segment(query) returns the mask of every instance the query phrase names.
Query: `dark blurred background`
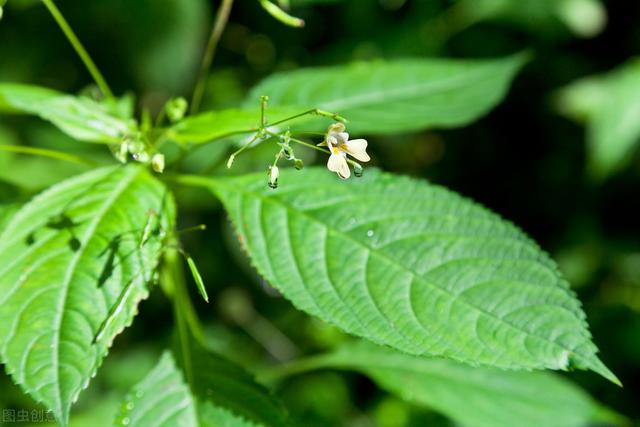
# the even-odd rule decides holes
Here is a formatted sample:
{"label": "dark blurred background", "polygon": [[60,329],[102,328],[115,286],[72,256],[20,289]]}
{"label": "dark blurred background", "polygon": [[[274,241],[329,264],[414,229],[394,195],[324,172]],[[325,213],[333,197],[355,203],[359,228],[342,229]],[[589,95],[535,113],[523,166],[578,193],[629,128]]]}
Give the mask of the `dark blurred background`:
{"label": "dark blurred background", "polygon": [[[597,181],[587,172],[585,127],[560,115],[554,101],[557,90],[581,77],[609,71],[640,52],[640,1],[605,0],[606,24],[587,15],[559,13],[555,8],[561,0],[491,1],[399,0],[291,1],[293,13],[307,21],[304,29],[287,28],[267,15],[254,0],[237,0],[208,80],[204,109],[239,106],[251,86],[273,72],[301,67],[336,64],[379,58],[440,56],[458,58],[497,57],[528,49],[534,58],[517,77],[505,101],[485,117],[464,128],[369,138],[375,164],[389,171],[426,178],[479,201],[520,226],[553,255],[583,302],[602,359],[624,383],[621,389],[590,373],[567,373],[597,399],[632,420],[640,420],[640,161],[637,154],[627,167]],[[135,92],[138,107],[157,111],[168,98],[179,95],[189,96],[217,2],[201,0],[63,0],[59,6],[118,95]],[[296,311],[257,278],[236,245],[224,215],[214,200],[204,193],[181,191],[181,227],[206,222],[208,231],[184,235],[184,244],[197,260],[213,301],[208,307],[193,294],[211,345],[243,362],[257,363],[321,351],[344,339],[339,332]],[[0,24],[0,81],[36,83],[68,92],[82,92],[92,80],[45,9],[36,1],[9,1]],[[383,425],[449,425],[443,418],[385,395],[363,376],[323,372],[304,376],[284,384],[281,391],[288,405],[312,425]],[[151,367],[160,349],[169,343],[172,323],[170,304],[159,291],[141,305],[141,313],[134,326],[116,340],[115,349],[73,413],[75,425],[108,418],[124,390]],[[35,192],[82,169],[0,152],[0,202],[22,202]],[[73,142],[45,123],[33,119],[1,117],[0,143],[54,147],[96,157],[105,156],[104,147]],[[3,376],[0,380],[0,407],[30,407],[35,405]],[[240,168],[261,170],[274,153],[254,150]],[[200,170],[217,163],[226,152],[224,146],[205,150],[197,161]]]}

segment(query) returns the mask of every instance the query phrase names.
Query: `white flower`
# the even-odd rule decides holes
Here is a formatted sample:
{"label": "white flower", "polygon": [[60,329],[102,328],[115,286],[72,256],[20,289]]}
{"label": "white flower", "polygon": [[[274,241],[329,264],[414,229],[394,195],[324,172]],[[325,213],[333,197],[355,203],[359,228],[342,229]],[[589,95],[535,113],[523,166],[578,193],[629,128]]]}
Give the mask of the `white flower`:
{"label": "white flower", "polygon": [[345,125],[342,123],[336,123],[329,126],[326,136],[325,141],[320,144],[322,146],[327,146],[331,154],[328,160],[327,166],[329,170],[337,173],[340,178],[345,179],[349,178],[351,174],[347,161],[347,154],[362,162],[368,162],[370,158],[366,151],[368,143],[365,139],[361,139],[349,140],[349,135],[345,130]]}

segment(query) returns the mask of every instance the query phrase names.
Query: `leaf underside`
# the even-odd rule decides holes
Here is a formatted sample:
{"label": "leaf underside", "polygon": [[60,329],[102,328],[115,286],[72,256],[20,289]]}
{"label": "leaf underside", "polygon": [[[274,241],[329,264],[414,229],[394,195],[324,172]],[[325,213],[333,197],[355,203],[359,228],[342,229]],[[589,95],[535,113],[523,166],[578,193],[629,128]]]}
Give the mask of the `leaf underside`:
{"label": "leaf underside", "polygon": [[[175,206],[171,195],[163,185],[141,167],[102,168],[70,179],[52,187],[29,202],[12,219],[0,237],[0,342],[0,354],[15,382],[36,399],[51,409],[62,424],[66,424],[70,407],[95,373],[115,336],[133,320],[139,301],[147,296],[148,288],[163,245],[162,236],[172,230],[175,217]],[[150,220],[154,230],[141,247],[143,230]]]}
{"label": "leaf underside", "polygon": [[449,360],[411,356],[365,342],[347,344],[333,353],[317,357],[314,363],[315,367],[347,369],[359,371],[370,377],[382,388],[397,395],[407,401],[434,409],[465,426],[485,427],[506,426],[536,427],[540,426],[555,427],[582,427],[602,417],[617,424],[615,418],[578,387],[554,374],[546,372],[525,372],[507,371],[483,367],[472,367]]}
{"label": "leaf underside", "polygon": [[229,213],[242,243],[260,274],[302,310],[340,327],[350,333],[413,355],[440,355],[465,363],[511,369],[590,369],[617,383],[616,378],[598,359],[580,304],[558,272],[555,263],[516,227],[487,210],[445,189],[425,182],[368,170],[364,178],[343,182],[323,169],[311,168],[300,172],[282,171],[281,188],[274,191],[266,186],[263,174],[216,180],[192,178],[193,184],[207,186],[219,196]]}

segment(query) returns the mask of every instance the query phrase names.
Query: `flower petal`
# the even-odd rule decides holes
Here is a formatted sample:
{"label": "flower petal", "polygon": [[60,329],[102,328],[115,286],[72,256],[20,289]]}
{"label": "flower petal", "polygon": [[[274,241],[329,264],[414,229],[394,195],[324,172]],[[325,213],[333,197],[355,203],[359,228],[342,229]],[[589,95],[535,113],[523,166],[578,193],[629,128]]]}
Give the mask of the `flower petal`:
{"label": "flower petal", "polygon": [[349,134],[346,132],[341,132],[333,135],[338,142],[340,144],[344,144],[348,142],[349,138]]}
{"label": "flower petal", "polygon": [[338,144],[338,142],[334,136],[328,135],[325,140],[327,146],[337,146]]}
{"label": "flower petal", "polygon": [[327,168],[331,171],[337,173],[340,178],[345,179],[349,178],[351,173],[346,160],[345,156],[339,153],[335,154],[335,153],[330,155],[327,164]]}
{"label": "flower petal", "polygon": [[340,147],[342,149],[350,155],[358,160],[363,162],[367,162],[370,160],[370,156],[366,153],[366,149],[368,145],[367,141],[364,139],[356,139],[347,142],[347,143]]}
{"label": "flower petal", "polygon": [[345,130],[345,126],[342,122],[338,122],[330,125],[328,128],[327,134],[331,134],[344,132]]}

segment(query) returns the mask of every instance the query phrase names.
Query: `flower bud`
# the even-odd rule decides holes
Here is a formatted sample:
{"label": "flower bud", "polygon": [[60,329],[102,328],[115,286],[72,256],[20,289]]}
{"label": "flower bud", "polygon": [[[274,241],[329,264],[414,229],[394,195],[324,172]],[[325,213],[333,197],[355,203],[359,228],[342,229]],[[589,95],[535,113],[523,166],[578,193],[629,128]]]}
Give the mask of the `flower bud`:
{"label": "flower bud", "polygon": [[235,154],[232,154],[228,159],[226,165],[226,166],[229,170],[232,166],[234,162],[235,158]]}
{"label": "flower bud", "polygon": [[295,169],[299,170],[303,169],[304,165],[304,163],[302,159],[296,159],[298,158],[294,159],[294,165]]}
{"label": "flower bud", "polygon": [[356,163],[354,165],[354,175],[357,177],[362,177],[364,172],[363,168],[360,164]]}
{"label": "flower bud", "polygon": [[284,145],[282,149],[282,153],[285,159],[287,160],[291,160],[295,159],[295,157],[292,149],[288,145]]}
{"label": "flower bud", "polygon": [[144,152],[145,147],[143,143],[139,140],[132,139],[128,139],[126,143],[129,154],[130,152],[135,158],[135,155],[138,155]]}
{"label": "flower bud", "polygon": [[279,169],[277,166],[269,166],[268,173],[268,184],[270,188],[275,189],[276,189],[278,185]]}
{"label": "flower bud", "polygon": [[176,122],[182,119],[186,113],[188,105],[186,99],[182,97],[177,97],[179,98],[174,98],[168,101],[165,106],[165,111],[168,117],[171,122]]}
{"label": "flower bud", "polygon": [[153,170],[158,173],[162,173],[164,171],[165,165],[165,159],[164,155],[160,153],[155,153],[157,154],[154,154],[151,160],[151,165]]}

